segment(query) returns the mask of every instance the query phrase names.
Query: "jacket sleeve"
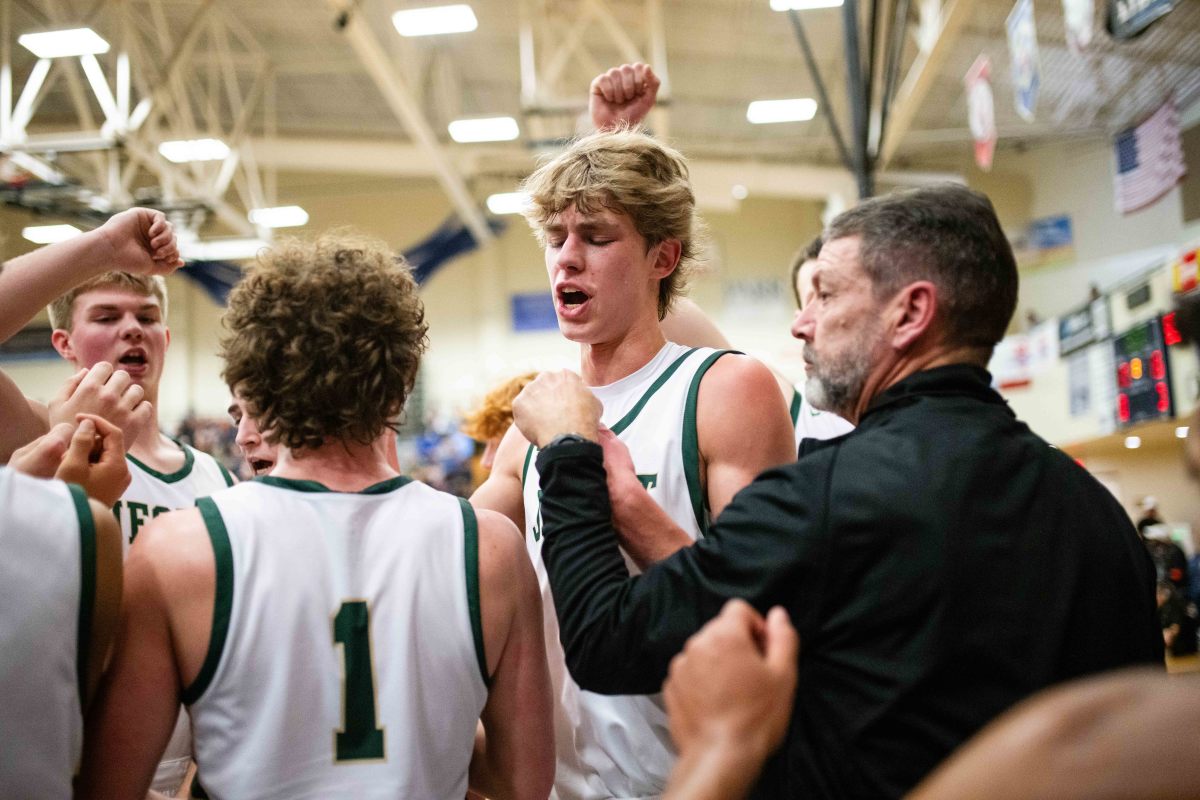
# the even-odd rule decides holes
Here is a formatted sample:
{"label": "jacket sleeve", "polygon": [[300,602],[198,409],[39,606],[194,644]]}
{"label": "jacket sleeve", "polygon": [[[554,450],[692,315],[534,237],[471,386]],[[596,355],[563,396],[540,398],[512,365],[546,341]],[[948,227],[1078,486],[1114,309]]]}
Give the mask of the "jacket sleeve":
{"label": "jacket sleeve", "polygon": [[539,453],[537,464],[542,492],[543,558],[547,568],[567,664],[575,681],[585,690],[607,694],[647,694],[659,692],[672,657],[681,651],[686,641],[732,597],[744,598],[762,612],[774,605],[785,605],[803,635],[802,619],[815,604],[823,578],[825,525],[813,492],[807,497],[798,496],[797,464],[767,471],[734,497],[703,540],[658,563],[639,576],[630,577],[612,523],[601,448],[591,443],[560,445]]}

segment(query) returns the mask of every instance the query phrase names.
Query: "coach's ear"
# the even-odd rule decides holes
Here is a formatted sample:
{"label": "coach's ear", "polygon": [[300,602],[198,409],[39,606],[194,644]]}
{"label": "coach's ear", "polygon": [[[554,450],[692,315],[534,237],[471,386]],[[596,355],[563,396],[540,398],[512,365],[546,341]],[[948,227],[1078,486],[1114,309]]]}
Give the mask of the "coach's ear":
{"label": "coach's ear", "polygon": [[656,249],[653,271],[656,278],[661,279],[665,278],[674,272],[680,260],[682,249],[681,242],[677,239],[665,239],[657,244],[651,249]]}

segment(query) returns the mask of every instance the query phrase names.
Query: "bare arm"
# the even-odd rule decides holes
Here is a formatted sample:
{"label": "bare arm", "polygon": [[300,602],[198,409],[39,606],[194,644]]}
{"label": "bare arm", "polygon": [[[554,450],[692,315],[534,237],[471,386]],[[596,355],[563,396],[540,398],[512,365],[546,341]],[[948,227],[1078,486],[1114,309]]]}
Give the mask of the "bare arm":
{"label": "bare arm", "polygon": [[488,699],[481,716],[483,735],[477,735],[470,773],[472,789],[496,800],[512,798],[545,800],[553,783],[555,761],[550,680],[545,653],[541,601],[537,582],[520,534],[512,523],[497,513],[484,511],[478,514],[480,591],[486,657],[492,679]]}
{"label": "bare arm", "polygon": [[[29,322],[42,308],[73,287],[108,270],[120,269],[141,274],[167,274],[181,265],[173,228],[162,213],[146,209],[131,209],[113,217],[100,227],[69,240],[46,246],[6,262],[0,269],[0,342],[6,341]],[[0,417],[7,421],[0,431],[0,461],[7,461],[12,451],[49,430],[49,418],[44,406],[28,401],[7,375],[0,374]],[[69,411],[97,411],[93,408],[79,408]]]}
{"label": "bare arm", "polygon": [[985,800],[1018,797],[1034,800],[1108,799],[1134,797],[1177,798],[1193,797],[1200,782],[1200,742],[1194,734],[1195,721],[1200,715],[1200,688],[1193,676],[1167,676],[1156,670],[1137,670],[1112,673],[1051,688],[1018,705],[985,728],[947,760],[908,796],[914,800],[970,797]]}
{"label": "bare arm", "polygon": [[85,710],[95,694],[106,664],[118,625],[123,584],[123,559],[121,530],[109,507],[92,498],[89,502],[96,529],[96,577],[92,623],[87,664]]}
{"label": "bare arm", "polygon": [[474,509],[495,511],[506,517],[523,531],[525,526],[522,473],[529,443],[515,425],[511,425],[500,443],[492,469],[488,477],[471,496],[470,501]]}
{"label": "bare arm", "polygon": [[[715,519],[733,496],[764,470],[795,460],[794,441],[790,418],[772,373],[758,361],[731,353],[717,360],[702,380],[697,403],[697,425],[704,485],[710,513]],[[690,537],[658,506],[637,480],[625,446],[606,433],[599,438],[605,452],[605,465],[614,521],[622,546],[642,569],[693,543]]]}
{"label": "bare arm", "polygon": [[[83,760],[76,797],[145,799],[157,765],[179,714],[180,688],[195,679],[206,649],[215,593],[215,565],[198,510],[192,509],[159,516],[140,532],[125,563],[126,574],[121,613],[112,661],[87,720]],[[178,636],[181,631],[200,632],[188,637]]]}

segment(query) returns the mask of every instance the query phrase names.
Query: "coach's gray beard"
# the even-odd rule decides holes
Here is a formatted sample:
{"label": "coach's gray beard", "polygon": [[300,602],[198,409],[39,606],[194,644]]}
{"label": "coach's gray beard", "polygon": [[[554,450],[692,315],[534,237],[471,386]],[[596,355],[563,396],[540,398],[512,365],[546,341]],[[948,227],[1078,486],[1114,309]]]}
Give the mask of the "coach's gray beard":
{"label": "coach's gray beard", "polygon": [[851,357],[824,363],[808,345],[806,354],[807,374],[805,385],[807,399],[814,408],[831,412],[847,418],[857,402],[863,390],[870,367],[868,355],[864,352],[856,352]]}

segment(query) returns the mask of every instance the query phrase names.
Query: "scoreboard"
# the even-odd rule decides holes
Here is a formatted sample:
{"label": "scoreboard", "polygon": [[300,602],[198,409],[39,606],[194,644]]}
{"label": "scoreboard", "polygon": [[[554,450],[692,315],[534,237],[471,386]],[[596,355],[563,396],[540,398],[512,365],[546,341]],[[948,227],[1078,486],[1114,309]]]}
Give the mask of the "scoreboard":
{"label": "scoreboard", "polygon": [[1116,418],[1118,425],[1125,426],[1149,420],[1172,418],[1174,413],[1170,372],[1165,343],[1163,317],[1156,316],[1113,338],[1114,358],[1116,369],[1117,397]]}

